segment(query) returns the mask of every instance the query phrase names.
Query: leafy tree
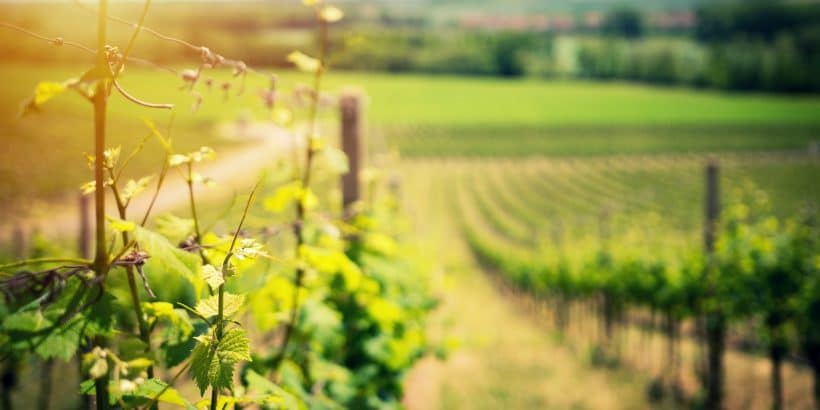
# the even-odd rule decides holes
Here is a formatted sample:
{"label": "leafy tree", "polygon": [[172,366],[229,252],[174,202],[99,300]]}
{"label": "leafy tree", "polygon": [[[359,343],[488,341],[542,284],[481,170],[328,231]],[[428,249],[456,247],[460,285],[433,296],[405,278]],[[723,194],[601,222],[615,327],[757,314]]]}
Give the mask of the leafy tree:
{"label": "leafy tree", "polygon": [[633,8],[621,7],[609,11],[605,16],[601,24],[601,29],[604,34],[608,35],[633,39],[643,36],[645,29],[645,23],[640,10]]}

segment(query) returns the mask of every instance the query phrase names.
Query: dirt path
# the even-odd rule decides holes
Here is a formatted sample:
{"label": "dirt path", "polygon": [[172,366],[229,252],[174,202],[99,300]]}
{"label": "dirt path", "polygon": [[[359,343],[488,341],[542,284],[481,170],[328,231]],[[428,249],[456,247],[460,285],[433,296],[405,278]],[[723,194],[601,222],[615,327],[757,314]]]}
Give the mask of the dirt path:
{"label": "dirt path", "polygon": [[449,338],[459,341],[460,345],[446,361],[442,362],[432,358],[427,359],[413,371],[408,379],[406,404],[410,410],[433,409],[632,409],[645,408],[644,388],[646,381],[625,372],[596,369],[587,364],[582,355],[572,351],[555,336],[532,322],[532,317],[523,313],[501,296],[478,267],[468,263],[460,267],[451,267],[451,281],[447,287],[444,302],[436,314],[431,328],[433,338],[441,340]]}
{"label": "dirt path", "polygon": [[[240,147],[233,150],[225,150],[222,154],[218,152],[216,161],[201,164],[197,172],[205,176],[213,178],[216,184],[212,186],[197,188],[197,200],[206,202],[249,190],[261,170],[275,163],[276,159],[292,154],[295,144],[301,144],[301,139],[281,128],[265,124],[259,124],[243,130],[245,143]],[[23,224],[46,236],[70,238],[76,236],[79,229],[79,215],[78,201],[68,201],[68,205],[44,207],[40,209],[31,210],[31,215]],[[171,170],[153,209],[154,215],[178,209],[188,204],[188,194],[186,185],[180,173],[175,170]],[[143,215],[149,204],[154,187],[153,183],[148,191],[135,199],[129,208],[130,215]],[[0,237],[0,243],[8,240],[14,221],[3,221],[0,225],[0,232],[6,237]],[[117,215],[112,197],[107,202],[107,215]]]}

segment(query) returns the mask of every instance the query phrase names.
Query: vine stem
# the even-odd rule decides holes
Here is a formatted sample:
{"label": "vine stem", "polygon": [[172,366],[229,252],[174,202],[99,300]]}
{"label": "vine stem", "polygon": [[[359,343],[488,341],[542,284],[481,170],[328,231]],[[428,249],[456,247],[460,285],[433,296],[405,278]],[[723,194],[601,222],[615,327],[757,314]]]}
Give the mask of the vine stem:
{"label": "vine stem", "polygon": [[[150,332],[143,314],[133,266],[127,265],[125,269],[132,303],[137,323],[140,339],[146,344],[149,354],[151,353]],[[111,75],[111,83],[124,95],[128,94],[117,85],[116,79],[122,70],[127,59],[136,42],[137,37],[144,22],[151,4],[151,0],[145,0],[138,24],[131,35],[122,59],[117,63]],[[113,168],[108,168],[109,174],[112,181],[111,188],[113,192],[117,207],[119,216],[122,220],[126,220],[128,203],[124,202],[117,187],[119,174],[115,174]],[[122,240],[124,248],[131,242],[128,232],[122,232]],[[98,58],[98,64],[104,65],[106,70],[110,68],[103,52],[102,58]],[[106,22],[107,10],[103,10],[101,2],[100,15],[100,22]],[[147,371],[148,378],[153,378],[154,374],[153,366],[148,366]],[[102,157],[98,152],[94,166],[101,163]],[[98,50],[104,50],[105,45],[103,40],[98,45]],[[155,404],[149,408],[156,409]]]}
{"label": "vine stem", "polygon": [[[216,324],[216,335],[217,345],[221,341],[223,333],[224,300],[224,283],[218,287],[218,312]],[[216,386],[212,386],[210,409],[213,410],[217,410],[217,407],[219,395],[219,390]],[[227,256],[226,261],[229,259]]]}
{"label": "vine stem", "polygon": [[27,259],[8,264],[0,265],[0,270],[7,269],[11,269],[29,265],[40,264],[44,264],[65,263],[86,266],[92,266],[92,261],[79,258],[35,258],[33,259]]}
{"label": "vine stem", "polygon": [[171,149],[172,139],[171,135],[173,122],[175,117],[174,113],[172,112],[167,131],[168,138],[163,137],[153,125],[151,122],[147,122],[153,134],[159,139],[165,150],[165,159],[162,166],[153,195],[141,221],[140,226],[145,226],[154,207],[168,172],[170,168],[169,161],[171,153]]}
{"label": "vine stem", "polygon": [[[261,181],[261,178],[255,185],[251,192],[238,225],[235,231],[227,253],[224,259],[222,266],[223,284],[218,287],[218,311],[216,321],[216,331],[215,333],[217,345],[221,342],[224,330],[224,284],[226,279],[226,273],[230,266],[230,259],[234,256],[233,252],[241,230],[245,221],[251,205],[252,204]],[[210,409],[217,410],[217,406],[219,395],[219,389],[212,385]]]}
{"label": "vine stem", "polygon": [[[311,141],[316,133],[318,106],[322,75],[324,70],[327,39],[327,22],[318,17],[319,25],[319,66],[314,75],[313,98],[309,114],[309,128],[306,140],[307,149],[304,172],[301,177],[302,187],[306,191],[310,183],[311,169],[314,153]],[[298,324],[299,314],[299,296],[304,275],[304,268],[298,266],[294,282],[293,304],[289,321],[285,328],[282,344],[272,363],[272,371],[276,371],[283,360],[294,331]],[[300,199],[296,204],[297,212],[297,218],[294,224],[294,233],[296,237],[296,248],[297,256],[305,241],[304,238],[303,227],[306,215],[305,203]]]}
{"label": "vine stem", "polygon": [[188,162],[187,167],[187,173],[186,182],[188,190],[190,207],[193,221],[194,223],[194,237],[196,245],[198,246],[199,254],[203,264],[211,264],[204,252],[202,246],[201,241],[202,237],[199,219],[198,217],[194,193],[194,181],[193,166],[191,162]]}
{"label": "vine stem", "polygon": [[[143,314],[137,285],[135,277],[134,266],[126,264],[125,268],[131,299],[137,323],[140,338],[146,345],[150,356],[151,351],[150,334],[151,333],[148,327]],[[127,216],[127,203],[124,203],[117,187],[118,177],[114,174],[113,169],[109,169],[109,174],[112,179],[111,187],[118,211],[120,219],[126,220]],[[128,232],[122,232],[123,247],[127,247],[131,241]],[[154,375],[153,366],[147,367],[147,376],[152,379]]]}

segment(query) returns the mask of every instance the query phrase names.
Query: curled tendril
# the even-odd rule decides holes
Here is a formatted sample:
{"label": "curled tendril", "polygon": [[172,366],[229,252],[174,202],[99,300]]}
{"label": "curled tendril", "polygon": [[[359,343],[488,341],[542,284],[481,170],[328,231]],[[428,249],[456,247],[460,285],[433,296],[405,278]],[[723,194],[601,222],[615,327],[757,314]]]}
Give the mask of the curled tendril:
{"label": "curled tendril", "polygon": [[152,298],[156,298],[156,296],[151,288],[148,280],[144,272],[143,267],[145,263],[151,256],[146,252],[141,250],[134,250],[124,256],[114,263],[115,266],[133,266],[139,274],[143,282],[143,286],[146,291]]}

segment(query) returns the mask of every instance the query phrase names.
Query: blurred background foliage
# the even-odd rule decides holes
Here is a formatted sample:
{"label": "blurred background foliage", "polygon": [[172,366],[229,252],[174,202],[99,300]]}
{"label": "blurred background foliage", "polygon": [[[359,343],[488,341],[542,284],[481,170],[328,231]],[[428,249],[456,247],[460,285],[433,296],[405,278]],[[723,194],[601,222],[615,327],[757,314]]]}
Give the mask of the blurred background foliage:
{"label": "blurred background foliage", "polygon": [[[332,64],[338,69],[515,77],[572,78],[633,81],[723,89],[800,93],[820,91],[820,38],[820,3],[815,1],[783,1],[773,0],[731,1],[673,0],[645,2],[578,1],[542,2],[523,0],[510,2],[416,1],[354,1],[345,3],[349,18],[332,39]],[[161,2],[148,23],[198,44],[209,44],[214,49],[224,50],[253,65],[286,67],[285,55],[295,48],[312,48],[311,19],[295,2],[280,1],[208,2],[208,7],[190,7],[198,2]],[[87,12],[68,2],[53,4],[2,4],[0,10],[10,21],[46,34],[77,33],[87,44],[94,33],[80,25]],[[28,40],[4,36],[0,43],[0,53],[8,59],[45,62],[65,59],[61,53],[43,52],[41,47],[31,47]],[[166,64],[180,63],[181,48],[146,43],[135,51],[146,58]],[[115,6],[114,15],[132,15],[135,4],[121,3]]]}

